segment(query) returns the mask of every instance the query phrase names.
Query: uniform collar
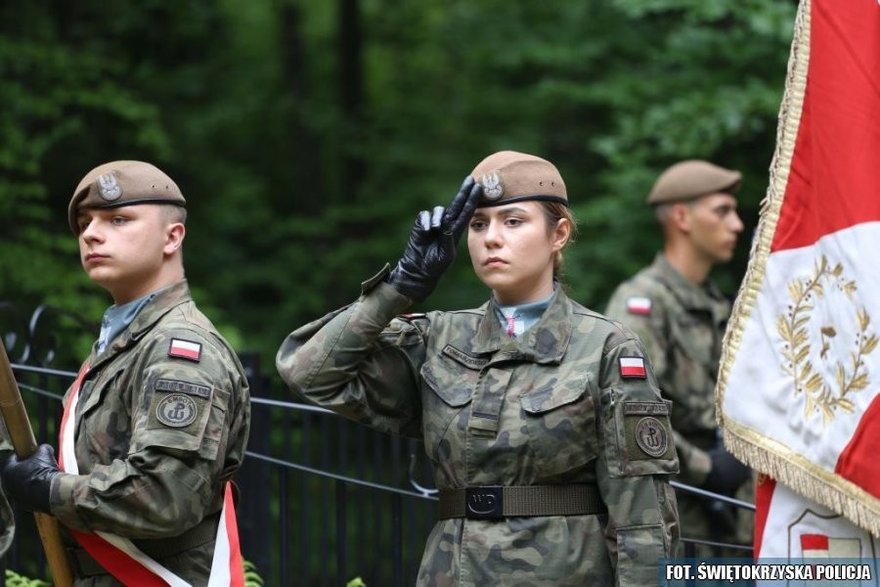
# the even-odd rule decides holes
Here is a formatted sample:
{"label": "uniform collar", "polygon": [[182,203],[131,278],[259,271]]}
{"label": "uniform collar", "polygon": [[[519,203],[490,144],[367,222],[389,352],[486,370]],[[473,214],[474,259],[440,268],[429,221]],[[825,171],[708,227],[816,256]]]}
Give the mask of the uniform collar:
{"label": "uniform collar", "polygon": [[548,306],[540,320],[533,326],[516,339],[511,339],[502,327],[496,315],[496,305],[493,299],[482,306],[483,311],[476,335],[472,340],[472,352],[479,354],[501,353],[503,359],[526,360],[542,363],[560,363],[569,344],[572,331],[570,303],[566,295],[561,291],[561,287],[557,286]]}
{"label": "uniform collar", "polygon": [[175,307],[192,299],[188,287],[188,283],[185,279],[156,291],[154,297],[144,305],[129,326],[120,333],[116,337],[102,354],[96,354],[97,343],[93,346],[92,357],[93,366],[104,362],[125,349],[138,340],[156,324],[161,318]]}

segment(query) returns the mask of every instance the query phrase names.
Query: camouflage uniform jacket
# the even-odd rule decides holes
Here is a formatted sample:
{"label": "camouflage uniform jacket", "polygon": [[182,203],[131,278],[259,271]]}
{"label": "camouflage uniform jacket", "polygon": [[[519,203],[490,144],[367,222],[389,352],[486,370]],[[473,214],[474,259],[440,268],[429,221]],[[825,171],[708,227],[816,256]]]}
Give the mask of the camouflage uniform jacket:
{"label": "camouflage uniform jacket", "polygon": [[648,353],[663,395],[673,401],[672,420],[681,462],[681,480],[689,484],[702,485],[712,466],[706,451],[717,441],[714,393],[723,333],[730,314],[730,303],[710,281],[698,287],[673,269],[663,254],[658,254],[652,264],[618,287],[612,296],[605,314],[623,323],[641,339]]}
{"label": "camouflage uniform jacket", "polygon": [[[648,365],[643,378],[622,378],[618,358],[644,356],[642,347],[630,333],[557,293],[541,320],[515,341],[504,333],[489,302],[478,309],[395,318],[410,302],[387,284],[370,281],[357,302],[294,331],[282,344],[275,361],[281,375],[295,393],[345,416],[387,432],[422,438],[439,490],[484,485],[596,484],[607,506],[607,515],[516,517],[490,521],[456,518],[439,521],[429,536],[419,573],[418,585],[484,586],[489,585],[657,585],[657,561],[669,555],[678,540],[677,510],[666,476],[677,471],[677,460],[670,436],[667,449],[656,459],[637,449],[632,430],[637,419],[624,410],[629,404],[665,408]],[[669,431],[668,417],[660,416]]]}
{"label": "camouflage uniform jacket", "polygon": [[[206,519],[217,520],[222,504],[224,486],[242,462],[249,429],[250,414],[248,382],[236,354],[192,301],[186,280],[162,290],[113,341],[102,354],[93,351],[85,363],[90,366],[81,386],[76,412],[75,449],[80,475],[62,475],[52,482],[50,503],[52,512],[64,526],[84,531],[105,531],[134,540],[146,553],[150,543],[173,543],[174,538]],[[196,585],[207,583],[214,546],[213,531],[209,542],[158,561],[177,574]],[[172,339],[200,344],[197,360],[174,356]],[[106,574],[93,584],[117,584]]]}

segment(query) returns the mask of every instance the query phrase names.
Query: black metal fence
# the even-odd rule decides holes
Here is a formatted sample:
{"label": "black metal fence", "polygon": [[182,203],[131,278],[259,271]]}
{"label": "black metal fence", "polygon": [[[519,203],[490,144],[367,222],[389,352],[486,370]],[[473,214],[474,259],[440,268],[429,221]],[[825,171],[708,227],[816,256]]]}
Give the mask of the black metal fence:
{"label": "black metal fence", "polygon": [[[413,585],[426,539],[434,522],[436,502],[422,446],[419,442],[378,433],[320,408],[290,401],[280,379],[262,368],[256,355],[242,354],[252,392],[252,425],[247,457],[236,478],[241,490],[238,511],[239,530],[244,558],[253,563],[267,585],[341,586],[359,576],[369,587]],[[42,306],[27,320],[9,318],[16,314],[10,305],[0,303],[0,330],[39,442],[56,445],[62,395],[76,373],[52,367],[60,360],[67,366],[76,365],[76,359],[62,356],[59,342],[70,336],[90,335],[96,331],[76,318]],[[2,565],[32,577],[46,577],[48,573],[31,515],[17,512],[17,536]],[[706,499],[723,500],[737,508],[752,509],[752,505],[678,484],[676,489],[704,495]],[[687,539],[685,527],[685,556],[690,556],[701,541]],[[751,556],[751,547],[740,545],[741,556]]]}

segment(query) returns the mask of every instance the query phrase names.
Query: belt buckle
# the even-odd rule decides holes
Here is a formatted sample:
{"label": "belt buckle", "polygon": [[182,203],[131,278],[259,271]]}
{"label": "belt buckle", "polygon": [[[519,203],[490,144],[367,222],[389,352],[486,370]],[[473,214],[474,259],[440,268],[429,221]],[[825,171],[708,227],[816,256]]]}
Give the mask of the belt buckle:
{"label": "belt buckle", "polygon": [[499,519],[503,518],[503,486],[479,486],[465,488],[465,510],[466,518],[471,519]]}

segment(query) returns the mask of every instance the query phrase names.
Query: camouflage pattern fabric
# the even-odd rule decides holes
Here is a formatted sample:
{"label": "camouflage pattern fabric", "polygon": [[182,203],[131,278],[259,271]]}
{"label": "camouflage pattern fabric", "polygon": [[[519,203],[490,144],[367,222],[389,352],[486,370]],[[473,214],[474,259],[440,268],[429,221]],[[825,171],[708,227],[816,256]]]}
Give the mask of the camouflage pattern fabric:
{"label": "camouflage pattern fabric", "polygon": [[[658,254],[653,263],[619,286],[613,294],[606,309],[606,315],[622,323],[638,336],[647,350],[663,395],[672,401],[672,424],[681,465],[680,481],[697,486],[703,485],[711,468],[711,461],[706,451],[719,442],[715,412],[714,391],[720,357],[722,337],[730,312],[730,303],[710,281],[701,287],[693,284],[676,271],[662,254]],[[710,511],[711,505],[707,500],[681,492],[677,496],[683,535],[710,539],[736,541],[730,531],[720,534],[722,513]]]}
{"label": "camouflage pattern fabric", "polygon": [[13,512],[1,486],[0,489],[0,558],[3,557],[11,545],[14,538],[15,530],[15,524]]}
{"label": "camouflage pattern fabric", "polygon": [[[15,528],[15,524],[13,512],[1,484],[0,485],[0,558],[8,551],[14,538]],[[0,416],[0,465],[1,467],[12,454],[13,448],[4,420]]]}
{"label": "camouflage pattern fabric", "polygon": [[[224,487],[243,460],[249,429],[250,413],[248,382],[236,354],[192,301],[186,280],[161,291],[103,353],[92,353],[86,362],[91,366],[81,388],[76,413],[75,449],[80,475],[61,475],[52,483],[50,509],[63,526],[85,531],[105,531],[134,540],[135,545],[158,539],[167,542],[222,509]],[[159,561],[172,571],[196,585],[208,582],[214,541]],[[117,585],[112,577],[105,575],[81,581],[77,585]],[[181,340],[190,343],[179,350]]]}
{"label": "camouflage pattern fabric", "polygon": [[[647,360],[642,377],[621,377],[620,357],[644,358],[643,346],[629,333],[557,292],[541,320],[517,339],[511,339],[501,328],[490,302],[478,309],[396,318],[409,301],[386,284],[373,279],[357,302],[293,332],[282,344],[275,364],[295,394],[383,431],[422,438],[439,490],[484,485],[518,486],[585,483],[596,484],[609,512],[601,515],[512,517],[499,520],[450,519],[438,521],[428,539],[417,580],[419,586],[547,585],[657,585],[657,562],[674,552],[679,536],[675,498],[666,478],[679,470],[666,409]],[[638,422],[645,417],[641,410],[653,410],[664,444],[651,456],[639,447]]]}

